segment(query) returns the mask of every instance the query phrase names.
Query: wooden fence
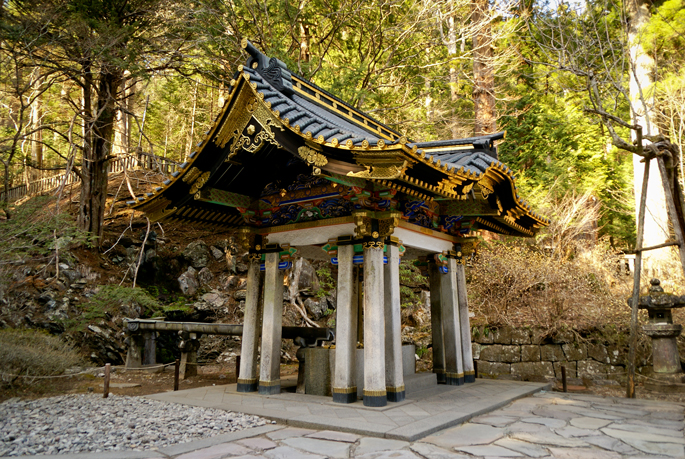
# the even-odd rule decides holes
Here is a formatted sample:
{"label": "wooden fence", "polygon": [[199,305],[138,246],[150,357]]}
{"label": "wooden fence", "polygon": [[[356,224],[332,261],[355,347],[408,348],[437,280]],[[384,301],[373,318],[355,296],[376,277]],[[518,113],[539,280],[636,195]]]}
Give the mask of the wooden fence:
{"label": "wooden fence", "polygon": [[[164,174],[169,175],[179,169],[179,163],[163,157],[146,153],[141,153],[137,155],[132,155],[120,156],[109,161],[108,168],[108,173],[114,173],[136,169],[154,170]],[[27,196],[33,196],[56,189],[62,184],[65,178],[65,172],[33,181],[9,189],[6,198],[4,190],[0,192],[0,202],[13,202]],[[66,179],[65,185],[67,185],[78,182],[79,178],[73,171],[69,175]]]}

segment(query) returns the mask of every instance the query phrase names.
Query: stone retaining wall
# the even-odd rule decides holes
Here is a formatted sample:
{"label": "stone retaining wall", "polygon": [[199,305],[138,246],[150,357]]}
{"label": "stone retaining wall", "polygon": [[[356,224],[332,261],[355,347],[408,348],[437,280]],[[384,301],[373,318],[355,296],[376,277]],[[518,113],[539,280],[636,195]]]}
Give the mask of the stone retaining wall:
{"label": "stone retaining wall", "polygon": [[[567,378],[598,380],[621,380],[626,373],[625,361],[629,350],[606,344],[579,341],[572,331],[562,331],[551,337],[545,337],[540,330],[503,327],[494,330],[482,326],[473,328],[473,355],[477,363],[479,377],[502,379],[529,380],[544,380],[561,377],[561,367],[566,366]],[[638,356],[638,372],[648,363],[643,356]]]}

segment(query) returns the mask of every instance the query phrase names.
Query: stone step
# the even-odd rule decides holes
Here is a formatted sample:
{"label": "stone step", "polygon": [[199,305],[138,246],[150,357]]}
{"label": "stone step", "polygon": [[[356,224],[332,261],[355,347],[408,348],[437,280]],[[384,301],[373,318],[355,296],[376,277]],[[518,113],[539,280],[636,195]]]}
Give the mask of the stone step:
{"label": "stone step", "polygon": [[422,373],[416,373],[408,375],[404,375],[404,379],[405,389],[407,394],[437,387],[437,374],[433,373],[426,372]]}

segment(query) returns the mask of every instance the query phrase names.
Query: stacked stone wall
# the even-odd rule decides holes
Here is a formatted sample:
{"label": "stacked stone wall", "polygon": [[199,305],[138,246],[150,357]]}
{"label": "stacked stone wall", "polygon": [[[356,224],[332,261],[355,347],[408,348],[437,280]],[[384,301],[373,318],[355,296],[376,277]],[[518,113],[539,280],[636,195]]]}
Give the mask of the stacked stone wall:
{"label": "stacked stone wall", "polygon": [[[531,381],[557,379],[561,379],[561,367],[565,365],[568,378],[583,380],[621,380],[625,378],[628,349],[615,345],[593,342],[580,338],[571,331],[561,331],[551,337],[545,336],[541,330],[504,327],[495,329],[482,326],[473,328],[472,333],[474,359],[477,363],[479,377],[485,378],[502,379],[527,380]],[[638,371],[642,371],[648,363],[648,356],[638,356]]]}

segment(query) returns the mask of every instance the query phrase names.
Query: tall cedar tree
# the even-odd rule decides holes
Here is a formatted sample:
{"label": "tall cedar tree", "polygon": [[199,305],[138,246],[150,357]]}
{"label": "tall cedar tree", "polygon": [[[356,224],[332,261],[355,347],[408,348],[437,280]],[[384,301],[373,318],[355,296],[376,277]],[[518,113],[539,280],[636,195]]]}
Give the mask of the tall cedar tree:
{"label": "tall cedar tree", "polygon": [[80,88],[82,96],[80,103],[73,104],[82,128],[80,145],[82,189],[78,222],[80,228],[101,239],[107,190],[107,166],[111,157],[115,118],[120,106],[125,80],[139,78],[161,70],[181,67],[189,56],[186,50],[190,45],[190,32],[177,27],[185,22],[182,17],[186,13],[178,2],[163,0],[7,0],[0,18],[0,41],[3,45],[21,43],[20,49],[28,56],[35,66],[44,68],[46,72],[61,73]]}

